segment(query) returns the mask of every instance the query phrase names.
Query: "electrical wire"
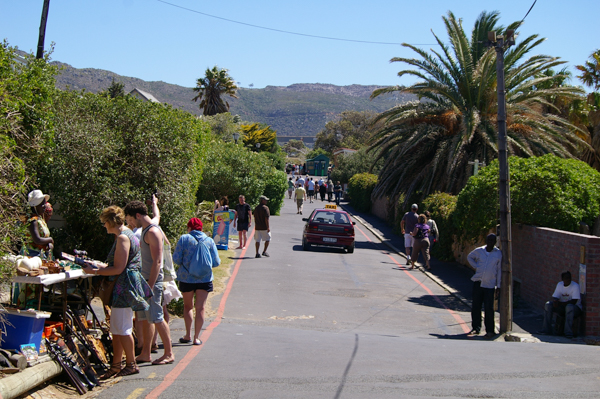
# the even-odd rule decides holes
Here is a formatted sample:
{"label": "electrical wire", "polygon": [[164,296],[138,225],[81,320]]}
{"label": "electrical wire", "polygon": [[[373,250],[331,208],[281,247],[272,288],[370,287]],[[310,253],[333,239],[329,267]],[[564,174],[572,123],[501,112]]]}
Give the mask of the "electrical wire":
{"label": "electrical wire", "polygon": [[537,1],[538,0],[534,0],[533,4],[532,5],[526,14],[520,22],[518,26],[521,26],[535,5]]}
{"label": "electrical wire", "polygon": [[[178,8],[195,13],[212,18],[255,28],[299,36],[330,40],[349,42],[368,44],[391,45],[402,45],[402,43],[389,42],[369,41],[348,39],[331,37],[308,34],[288,31],[256,25],[239,21],[229,19],[209,14],[188,8],[162,0],[156,0],[159,2]],[[423,43],[425,44],[411,44],[415,46],[424,46],[439,45],[435,43],[431,44]]]}

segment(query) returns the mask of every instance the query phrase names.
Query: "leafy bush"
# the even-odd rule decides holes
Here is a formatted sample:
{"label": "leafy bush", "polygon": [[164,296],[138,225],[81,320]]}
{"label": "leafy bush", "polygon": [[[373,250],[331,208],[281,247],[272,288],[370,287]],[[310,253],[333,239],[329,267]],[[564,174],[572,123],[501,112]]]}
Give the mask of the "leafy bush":
{"label": "leafy bush", "polygon": [[370,173],[378,174],[383,163],[383,158],[374,164],[376,153],[374,152],[367,152],[367,147],[359,149],[356,153],[337,156],[337,162],[331,173],[331,179],[334,181],[339,181],[343,183],[348,183],[351,177],[356,174],[369,172]]}
{"label": "leafy bush", "polygon": [[52,140],[52,96],[54,92],[54,76],[56,68],[47,64],[48,55],[43,59],[37,60],[31,55],[25,55],[22,62],[17,62],[17,51],[5,41],[0,44],[0,116],[0,180],[0,285],[5,284],[14,273],[14,265],[1,259],[5,254],[16,252],[25,232],[25,226],[18,224],[21,216],[28,211],[26,207],[26,195],[37,179],[36,171],[40,164],[45,162]]}
{"label": "leafy bush", "polygon": [[377,175],[366,173],[355,174],[349,181],[348,190],[352,206],[359,212],[369,212],[371,208],[371,194],[377,182]]}
{"label": "leafy bush", "polygon": [[[578,231],[579,223],[583,221],[591,226],[600,212],[600,173],[581,161],[564,159],[549,154],[542,157],[523,158],[509,157],[512,222],[553,228],[574,232]],[[453,218],[456,231],[461,232],[463,239],[475,241],[496,225],[499,210],[498,187],[499,170],[497,159],[491,165],[482,169],[478,175],[470,178],[466,186],[459,195]]]}
{"label": "leafy bush", "polygon": [[208,166],[204,169],[203,178],[197,196],[198,201],[213,201],[227,195],[230,201],[229,208],[234,208],[240,194],[245,195],[246,201],[253,208],[258,205],[260,195],[267,195],[270,199],[269,207],[272,214],[277,214],[282,206],[284,193],[287,189],[286,177],[285,172],[279,171],[272,167],[270,160],[261,153],[256,153],[236,144],[213,140],[207,148],[205,161]]}
{"label": "leafy bush", "polygon": [[424,199],[422,204],[423,210],[429,211],[432,219],[436,222],[439,232],[438,242],[432,247],[432,255],[441,260],[445,260],[449,261],[454,259],[452,248],[454,229],[452,222],[452,216],[456,206],[457,200],[457,196],[446,193],[437,192]]}
{"label": "leafy bush", "polygon": [[161,226],[169,237],[177,237],[184,232],[187,221],[195,212],[195,195],[201,178],[202,168],[203,147],[208,136],[208,125],[189,113],[175,109],[167,105],[141,101],[130,96],[112,98],[88,93],[72,92],[58,92],[54,110],[56,115],[55,148],[52,154],[52,163],[44,173],[44,188],[48,190],[59,204],[59,211],[66,221],[62,242],[57,239],[57,246],[69,247],[78,246],[87,249],[91,256],[101,259],[107,253],[114,238],[108,236],[98,221],[98,217],[104,207],[114,204],[121,206],[134,199],[140,200],[149,199],[154,191],[158,189],[161,212]]}

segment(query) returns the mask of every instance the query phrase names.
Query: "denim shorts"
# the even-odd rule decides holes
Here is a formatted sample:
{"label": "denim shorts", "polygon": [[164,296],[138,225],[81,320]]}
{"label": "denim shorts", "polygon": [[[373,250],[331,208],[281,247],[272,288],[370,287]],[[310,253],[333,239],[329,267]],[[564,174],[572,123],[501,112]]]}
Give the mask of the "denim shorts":
{"label": "denim shorts", "polygon": [[162,305],[163,293],[163,283],[161,282],[155,284],[153,290],[153,296],[149,300],[150,308],[146,311],[136,311],[136,319],[139,321],[147,321],[153,324],[159,323],[163,321],[164,317]]}

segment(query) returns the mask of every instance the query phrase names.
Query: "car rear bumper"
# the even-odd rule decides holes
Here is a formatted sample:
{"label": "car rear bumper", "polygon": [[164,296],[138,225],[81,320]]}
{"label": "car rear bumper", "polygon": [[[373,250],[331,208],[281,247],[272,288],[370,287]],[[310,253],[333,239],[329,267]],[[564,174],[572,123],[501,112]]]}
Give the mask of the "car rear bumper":
{"label": "car rear bumper", "polygon": [[[306,243],[307,242],[313,245],[319,245],[337,247],[345,247],[349,246],[353,244],[355,240],[353,236],[338,236],[334,235],[314,234],[305,234]],[[335,243],[330,240],[335,240]]]}

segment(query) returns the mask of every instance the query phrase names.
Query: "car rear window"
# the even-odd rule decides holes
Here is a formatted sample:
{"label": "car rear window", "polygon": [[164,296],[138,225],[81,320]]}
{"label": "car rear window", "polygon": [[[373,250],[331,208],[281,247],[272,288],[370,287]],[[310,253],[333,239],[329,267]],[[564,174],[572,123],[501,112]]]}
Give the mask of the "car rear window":
{"label": "car rear window", "polygon": [[313,221],[322,223],[337,224],[351,224],[349,217],[345,214],[337,212],[317,211],[313,218]]}

